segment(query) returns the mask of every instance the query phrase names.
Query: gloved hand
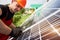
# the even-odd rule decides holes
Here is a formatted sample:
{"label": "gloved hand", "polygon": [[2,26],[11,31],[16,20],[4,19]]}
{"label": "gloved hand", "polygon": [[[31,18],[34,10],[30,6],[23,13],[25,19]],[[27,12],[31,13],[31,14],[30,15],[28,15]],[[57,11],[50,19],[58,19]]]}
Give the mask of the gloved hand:
{"label": "gloved hand", "polygon": [[22,28],[20,27],[18,27],[14,29],[13,28],[10,34],[9,35],[15,38],[19,38],[17,37],[20,36],[22,33]]}

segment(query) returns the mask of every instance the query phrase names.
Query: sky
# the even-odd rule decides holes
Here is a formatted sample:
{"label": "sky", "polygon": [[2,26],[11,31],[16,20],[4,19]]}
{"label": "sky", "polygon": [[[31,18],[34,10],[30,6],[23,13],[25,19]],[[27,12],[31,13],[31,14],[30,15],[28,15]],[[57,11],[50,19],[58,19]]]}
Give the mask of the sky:
{"label": "sky", "polygon": [[[45,0],[27,0],[27,3],[25,7],[29,8],[31,4],[43,4],[47,1]],[[0,4],[7,4],[11,3],[11,0],[0,0]]]}

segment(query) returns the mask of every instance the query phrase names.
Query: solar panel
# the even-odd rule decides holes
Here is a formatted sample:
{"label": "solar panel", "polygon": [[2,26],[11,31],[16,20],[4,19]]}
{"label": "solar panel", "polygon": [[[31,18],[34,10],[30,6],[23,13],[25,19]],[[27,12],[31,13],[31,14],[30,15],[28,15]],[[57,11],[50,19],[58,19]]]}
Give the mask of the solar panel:
{"label": "solar panel", "polygon": [[[40,8],[37,9],[34,13],[23,25],[23,27],[26,27],[24,31],[22,32],[24,32],[22,36],[21,34],[20,38],[19,36],[17,40],[60,40],[60,5],[56,5],[59,4],[60,4],[60,0],[53,0],[55,1],[52,0],[51,1],[47,3],[44,7]],[[51,3],[51,4],[50,5],[50,3]],[[28,24],[28,25],[27,26],[27,24]]]}

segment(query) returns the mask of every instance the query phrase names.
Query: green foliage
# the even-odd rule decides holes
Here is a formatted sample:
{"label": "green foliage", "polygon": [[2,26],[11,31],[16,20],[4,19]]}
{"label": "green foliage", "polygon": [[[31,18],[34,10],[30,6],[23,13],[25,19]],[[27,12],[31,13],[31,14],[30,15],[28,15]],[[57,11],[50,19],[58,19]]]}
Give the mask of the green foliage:
{"label": "green foliage", "polygon": [[31,14],[24,14],[25,10],[26,9],[23,9],[18,12],[16,13],[15,14],[13,18],[13,22],[16,26],[20,26],[30,15]]}
{"label": "green foliage", "polygon": [[31,14],[26,14],[28,15],[24,14],[26,15],[22,14],[21,19],[20,18],[16,25],[18,26],[22,24],[30,15]]}

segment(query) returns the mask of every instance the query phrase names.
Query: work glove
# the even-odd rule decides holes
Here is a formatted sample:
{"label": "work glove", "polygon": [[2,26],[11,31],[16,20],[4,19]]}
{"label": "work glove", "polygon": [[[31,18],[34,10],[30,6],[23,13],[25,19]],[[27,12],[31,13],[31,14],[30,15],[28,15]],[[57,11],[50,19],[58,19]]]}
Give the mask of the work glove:
{"label": "work glove", "polygon": [[22,34],[22,28],[20,27],[16,27],[18,28],[12,29],[12,30],[10,34],[8,34],[12,37],[17,38]]}

